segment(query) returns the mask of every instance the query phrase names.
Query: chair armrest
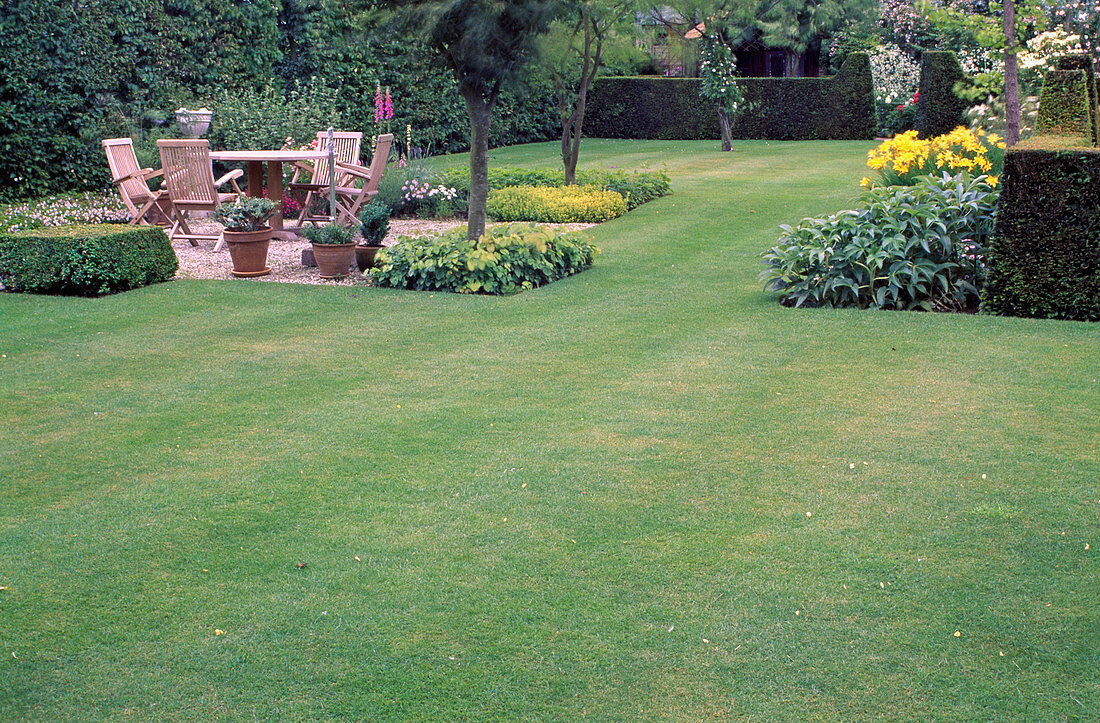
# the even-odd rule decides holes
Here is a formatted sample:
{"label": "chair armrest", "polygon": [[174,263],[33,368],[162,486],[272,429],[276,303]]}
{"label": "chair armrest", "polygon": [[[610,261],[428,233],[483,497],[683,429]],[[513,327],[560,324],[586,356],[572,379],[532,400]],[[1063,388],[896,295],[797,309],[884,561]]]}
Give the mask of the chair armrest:
{"label": "chair armrest", "polygon": [[340,170],[346,172],[351,175],[364,179],[370,179],[369,168],[357,165],[336,161],[336,167]]}
{"label": "chair armrest", "polygon": [[235,169],[218,178],[215,182],[215,187],[219,187],[227,182],[241,178],[244,175],[244,171],[240,169]]}
{"label": "chair armrest", "polygon": [[144,168],[132,172],[123,176],[113,179],[112,182],[116,184],[135,179],[148,180],[159,175],[163,175],[163,168],[155,172],[150,168]]}

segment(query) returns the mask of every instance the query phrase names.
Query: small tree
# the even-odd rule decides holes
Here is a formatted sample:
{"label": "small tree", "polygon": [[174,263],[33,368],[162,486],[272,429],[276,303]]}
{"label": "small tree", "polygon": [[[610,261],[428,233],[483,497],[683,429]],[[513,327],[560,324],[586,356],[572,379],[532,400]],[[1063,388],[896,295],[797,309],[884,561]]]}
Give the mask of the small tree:
{"label": "small tree", "polygon": [[566,185],[575,183],[588,92],[601,66],[605,50],[617,27],[627,18],[633,19],[634,11],[640,6],[638,0],[569,0],[563,3],[561,10],[549,33],[543,36],[542,48],[545,65],[554,83],[561,126],[561,149]]}
{"label": "small tree", "polygon": [[732,151],[732,129],[738,118],[750,109],[745,99],[740,85],[737,81],[736,57],[727,44],[717,40],[705,39],[701,46],[699,66],[702,79],[701,95],[715,104],[719,120],[721,133],[722,151]]}
{"label": "small tree", "polygon": [[395,7],[408,30],[422,36],[425,42],[452,71],[465,104],[470,125],[470,179],[468,236],[472,241],[484,234],[488,189],[488,139],[493,110],[502,88],[517,81],[524,66],[534,54],[536,37],[548,28],[557,0],[383,0],[383,4]]}

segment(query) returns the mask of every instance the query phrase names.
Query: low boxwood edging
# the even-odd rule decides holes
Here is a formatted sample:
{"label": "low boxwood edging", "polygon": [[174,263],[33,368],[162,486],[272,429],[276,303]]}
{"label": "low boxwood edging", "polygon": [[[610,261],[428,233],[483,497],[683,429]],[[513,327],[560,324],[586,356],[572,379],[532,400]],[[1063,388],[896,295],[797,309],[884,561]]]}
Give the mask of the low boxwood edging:
{"label": "low boxwood edging", "polygon": [[627,211],[627,205],[620,193],[584,186],[542,187],[523,186],[510,186],[490,192],[487,202],[487,214],[497,221],[527,221],[547,223],[599,223],[624,215]]}
{"label": "low boxwood edging", "polygon": [[[654,171],[629,172],[621,170],[593,170],[578,170],[576,177],[576,186],[589,187],[616,192],[624,198],[628,209],[632,210],[640,205],[671,193],[670,180],[666,173]],[[564,185],[564,171],[548,169],[527,169],[509,166],[490,168],[488,172],[488,188],[493,190],[514,186],[551,187]],[[450,168],[440,172],[438,181],[443,185],[454,188],[462,195],[468,195],[470,186],[468,168]]]}
{"label": "low boxwood edging", "polygon": [[588,268],[599,249],[579,232],[541,227],[531,224],[514,223],[491,228],[475,242],[468,241],[465,226],[438,235],[414,238],[401,237],[396,245],[381,249],[376,256],[376,267],[368,272],[375,285],[406,289],[451,291],[461,293],[510,294],[544,285]]}
{"label": "low boxwood edging", "polygon": [[172,278],[178,269],[178,260],[163,229],[156,227],[138,227],[119,224],[101,224],[48,227],[0,235],[0,280],[7,291],[91,296],[125,291]]}

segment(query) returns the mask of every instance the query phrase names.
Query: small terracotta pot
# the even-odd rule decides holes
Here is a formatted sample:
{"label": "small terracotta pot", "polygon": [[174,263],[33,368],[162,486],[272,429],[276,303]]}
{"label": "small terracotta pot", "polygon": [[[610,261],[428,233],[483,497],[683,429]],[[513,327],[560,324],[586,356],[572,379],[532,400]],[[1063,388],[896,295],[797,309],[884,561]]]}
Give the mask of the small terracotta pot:
{"label": "small terracotta pot", "polygon": [[356,263],[361,273],[375,266],[375,257],[378,251],[384,247],[380,245],[373,245],[357,244],[355,250]]}
{"label": "small terracotta pot", "polygon": [[255,277],[270,274],[271,270],[266,262],[272,233],[272,228],[265,228],[260,230],[245,232],[225,230],[223,234],[231,256],[233,267],[231,272],[234,276],[243,277]]}
{"label": "small terracotta pot", "polygon": [[355,243],[341,244],[321,244],[311,243],[321,278],[338,278],[348,275],[351,267],[355,262]]}

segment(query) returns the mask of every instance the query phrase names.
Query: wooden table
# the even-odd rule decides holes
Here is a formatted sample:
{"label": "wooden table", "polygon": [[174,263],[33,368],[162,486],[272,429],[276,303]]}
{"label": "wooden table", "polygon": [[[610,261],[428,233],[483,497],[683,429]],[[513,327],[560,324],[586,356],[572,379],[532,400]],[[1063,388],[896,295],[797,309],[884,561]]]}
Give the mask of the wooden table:
{"label": "wooden table", "polygon": [[328,151],[271,150],[243,151],[215,151],[210,154],[212,160],[224,162],[245,162],[247,170],[247,195],[260,198],[263,194],[263,164],[267,162],[267,177],[268,197],[277,202],[277,211],[268,222],[273,230],[273,237],[288,240],[297,238],[297,234],[292,230],[283,229],[282,202],[283,194],[282,163],[303,160],[316,160],[328,157]]}

